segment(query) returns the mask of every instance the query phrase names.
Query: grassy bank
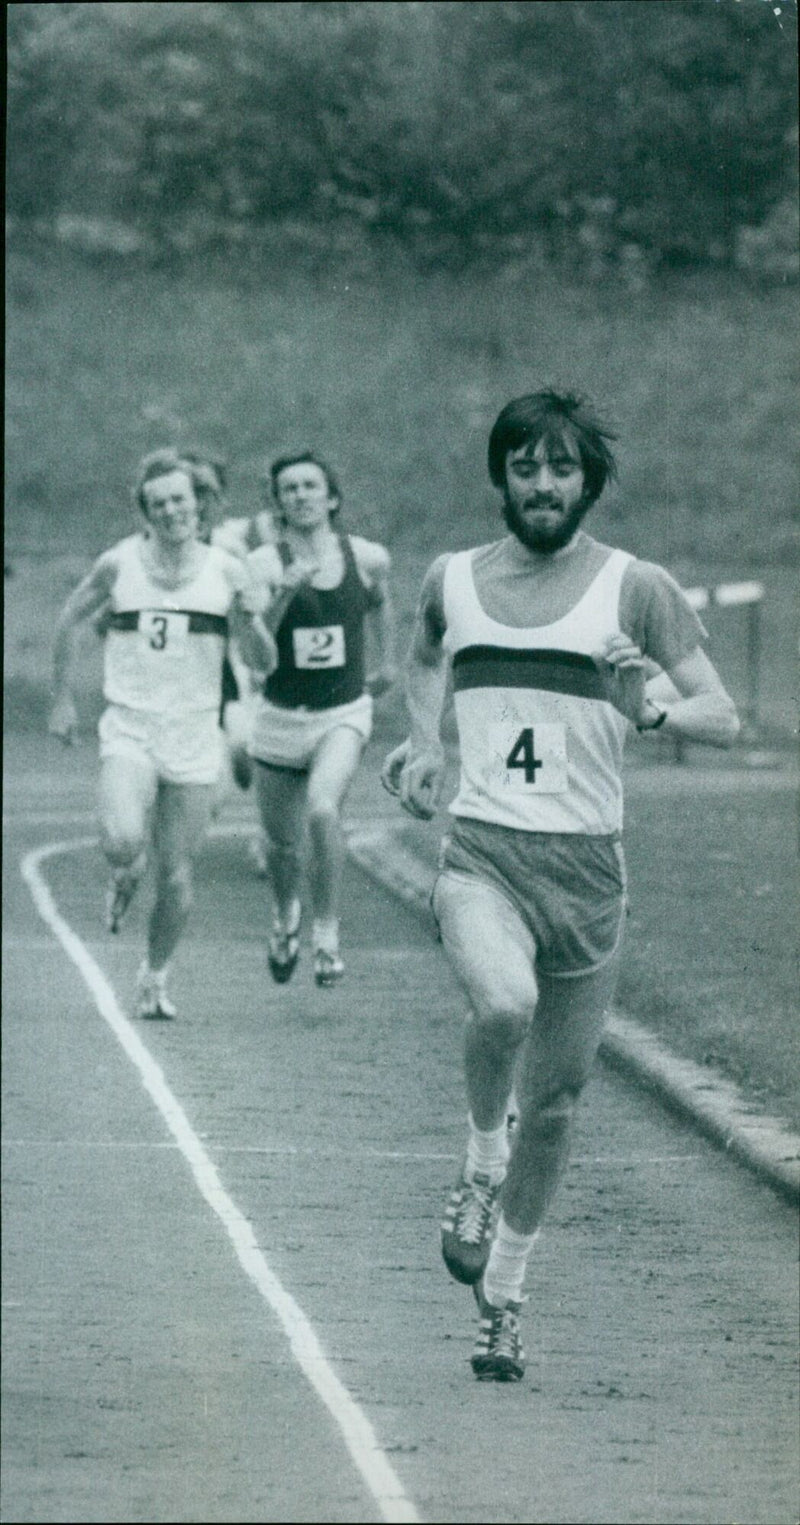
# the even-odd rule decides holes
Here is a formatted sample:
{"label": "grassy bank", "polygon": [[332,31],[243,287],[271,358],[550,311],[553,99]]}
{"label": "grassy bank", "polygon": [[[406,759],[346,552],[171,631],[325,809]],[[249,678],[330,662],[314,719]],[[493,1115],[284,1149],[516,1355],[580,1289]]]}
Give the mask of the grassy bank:
{"label": "grassy bank", "polygon": [[[287,243],[281,258],[150,268],[131,260],[96,261],[30,241],[8,251],[5,678],[5,724],[30,731],[44,724],[53,621],[60,603],[96,553],[133,524],[128,485],[139,454],[167,442],[210,444],[229,456],[234,511],[256,507],[263,461],[285,448],[309,443],[327,454],[342,474],[347,524],[385,540],[393,550],[402,645],[406,640],[422,569],[437,551],[489,539],[496,533],[497,509],[486,480],[484,445],[495,414],[509,396],[550,381],[589,391],[619,428],[620,484],[593,513],[592,532],[669,567],[687,586],[756,577],[764,583],[757,727],[743,745],[790,746],[798,708],[796,479],[788,442],[793,436],[798,321],[795,292],[694,275],[635,291],[619,286],[573,288],[525,265],[456,277],[414,272],[401,255],[316,251]],[[639,798],[630,806],[627,830],[635,897],[622,989],[624,1003],[683,1053],[712,1060],[765,1101],[800,1121],[796,1035],[796,824],[786,796],[766,791],[740,802],[688,790],[672,809],[650,813]],[[748,700],[747,625],[743,610],[710,610],[711,652],[740,706]],[[99,711],[100,644],[89,631],[83,645],[80,686],[84,725],[90,729]],[[389,741],[405,723],[396,695],[381,709],[380,736]]]}
{"label": "grassy bank", "polygon": [[512,395],[550,382],[588,391],[619,430],[620,483],[595,512],[596,530],[636,553],[688,570],[707,562],[745,568],[797,559],[796,477],[789,444],[794,424],[798,312],[793,289],[749,287],[741,278],[688,273],[635,291],[617,283],[572,285],[525,263],[456,275],[415,270],[401,253],[313,249],[289,239],[272,253],[154,267],[132,258],[89,259],[73,250],[12,238],[7,265],[7,540],[9,552],[95,552],[129,524],[129,482],[139,454],[167,442],[213,444],[231,459],[233,504],[240,512],[255,506],[264,458],[303,442],[325,451],[340,470],[351,522],[379,534],[397,551],[416,556],[485,538],[496,513],[485,470],[486,437],[498,409]]}

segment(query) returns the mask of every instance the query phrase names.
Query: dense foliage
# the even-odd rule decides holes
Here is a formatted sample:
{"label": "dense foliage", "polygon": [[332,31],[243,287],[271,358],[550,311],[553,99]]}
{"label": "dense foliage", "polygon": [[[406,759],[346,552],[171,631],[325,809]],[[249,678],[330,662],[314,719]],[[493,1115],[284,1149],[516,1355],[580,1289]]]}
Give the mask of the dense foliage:
{"label": "dense foliage", "polygon": [[742,228],[757,229],[776,217],[780,237],[792,252],[796,113],[796,10],[794,0],[428,0],[359,0],[353,3],[174,3],[17,4],[9,6],[8,206],[19,220],[100,219],[134,244],[194,243],[294,220],[313,226],[342,219],[387,231],[423,248],[472,250],[499,241],[561,260],[731,260]]}

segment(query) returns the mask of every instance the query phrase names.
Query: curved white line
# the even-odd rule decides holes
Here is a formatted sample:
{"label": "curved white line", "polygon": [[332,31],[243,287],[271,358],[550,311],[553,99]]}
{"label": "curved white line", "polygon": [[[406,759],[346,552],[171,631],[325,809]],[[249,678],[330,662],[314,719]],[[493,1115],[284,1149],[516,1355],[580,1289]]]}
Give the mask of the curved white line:
{"label": "curved white line", "polygon": [[84,944],[61,915],[38,867],[42,862],[60,854],[96,845],[96,838],[81,838],[46,845],[24,855],[19,865],[39,915],[50,928],[82,976],[99,1011],[139,1073],[142,1082],[190,1166],[198,1188],[225,1228],[242,1266],[281,1323],[300,1368],[321,1399],[338,1426],[355,1465],[386,1522],[418,1522],[420,1518],[381,1449],[371,1423],[335,1375],[305,1314],[270,1268],[256,1242],[252,1228],[223,1187],[216,1169],[168,1085],[162,1072],[124,1014],[110,984]]}

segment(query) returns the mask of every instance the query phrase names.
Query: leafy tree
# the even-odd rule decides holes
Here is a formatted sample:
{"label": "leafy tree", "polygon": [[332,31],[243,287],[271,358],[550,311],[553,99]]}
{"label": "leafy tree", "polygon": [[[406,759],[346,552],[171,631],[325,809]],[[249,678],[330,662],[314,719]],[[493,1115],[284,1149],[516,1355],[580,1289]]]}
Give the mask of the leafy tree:
{"label": "leafy tree", "polygon": [[760,0],[378,0],[334,3],[158,3],[20,4],[9,7],[8,202],[17,217],[51,219],[65,212],[126,219],[156,236],[183,237],[299,219],[323,224],[340,215],[412,238],[435,234],[465,249],[501,238],[540,241],[562,257],[613,258],[626,243],[669,257],[730,258],[741,225],[758,226],[790,189],[790,131],[796,120],[795,13]]}

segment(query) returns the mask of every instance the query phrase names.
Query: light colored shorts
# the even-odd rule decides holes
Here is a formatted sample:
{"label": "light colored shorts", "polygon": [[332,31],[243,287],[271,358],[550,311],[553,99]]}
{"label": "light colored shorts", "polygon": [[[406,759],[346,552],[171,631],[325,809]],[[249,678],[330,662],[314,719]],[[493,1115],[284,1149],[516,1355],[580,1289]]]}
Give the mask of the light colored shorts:
{"label": "light colored shorts", "polygon": [[321,740],[333,730],[344,727],[354,730],[366,744],[372,734],[373,702],[371,694],[364,694],[352,702],[315,711],[306,707],[288,708],[277,706],[262,698],[257,709],[250,752],[255,759],[271,765],[303,771],[308,767]]}
{"label": "light colored shorts", "polygon": [[537,966],[543,973],[557,978],[582,975],[600,968],[616,953],[621,939],[627,908],[627,889],[624,856],[619,834],[592,836],[580,834],[530,832],[458,817],[450,834],[442,841],[439,860],[440,877],[433,888],[433,909],[436,914],[437,891],[446,883],[450,900],[458,896],[460,883],[468,896],[476,882],[491,885],[514,908],[532,936]]}
{"label": "light colored shorts", "polygon": [[101,716],[98,729],[101,759],[116,757],[128,758],[151,770],[155,777],[169,783],[205,785],[216,783],[220,771],[224,754],[217,710],[180,716],[142,712],[111,704]]}

